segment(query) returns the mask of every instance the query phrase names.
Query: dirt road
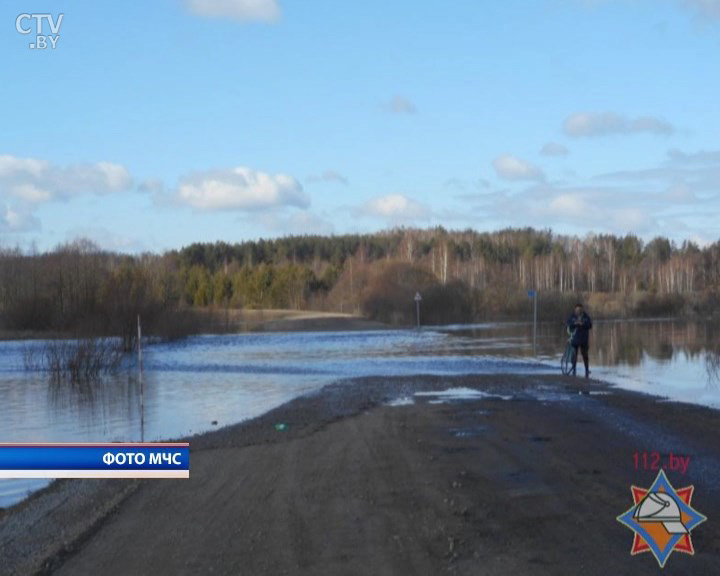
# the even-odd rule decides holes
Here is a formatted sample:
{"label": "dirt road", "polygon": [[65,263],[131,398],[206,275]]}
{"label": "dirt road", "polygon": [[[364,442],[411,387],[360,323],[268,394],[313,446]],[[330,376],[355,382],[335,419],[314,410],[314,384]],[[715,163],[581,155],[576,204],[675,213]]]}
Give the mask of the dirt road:
{"label": "dirt road", "polygon": [[[674,553],[663,574],[717,575],[720,564],[720,420],[716,411],[662,402],[618,391],[607,394],[578,394],[576,381],[544,377],[496,376],[441,379],[426,377],[364,382],[334,386],[318,395],[297,400],[257,420],[191,440],[191,480],[144,481],[77,541],[67,543],[44,569],[58,575],[304,574],[323,575],[397,574],[588,575],[658,573],[658,566],[650,554],[631,558],[632,533],[614,519],[631,506],[630,484],[649,486],[657,472],[635,469],[633,453],[654,450],[691,457],[687,474],[667,472],[676,487],[695,483],[694,505],[710,519],[694,531],[695,557]],[[417,397],[412,405],[389,407],[382,402],[420,390],[450,386],[468,386],[513,397],[433,404],[433,397]],[[282,421],[289,425],[285,432],[277,432],[272,424]],[[590,386],[594,392],[604,392],[603,386]]]}

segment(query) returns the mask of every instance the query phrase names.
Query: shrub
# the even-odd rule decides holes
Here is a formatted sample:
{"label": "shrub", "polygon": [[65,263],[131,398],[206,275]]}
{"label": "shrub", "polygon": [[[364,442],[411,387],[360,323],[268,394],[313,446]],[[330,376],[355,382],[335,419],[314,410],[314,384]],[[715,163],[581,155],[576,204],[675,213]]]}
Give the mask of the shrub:
{"label": "shrub", "polygon": [[100,375],[116,372],[119,368],[124,356],[122,345],[118,339],[100,338],[86,338],[75,340],[51,340],[44,343],[40,348],[30,345],[24,350],[24,365],[26,370],[48,372],[51,378],[55,380],[68,380],[73,383],[80,383],[97,379]]}

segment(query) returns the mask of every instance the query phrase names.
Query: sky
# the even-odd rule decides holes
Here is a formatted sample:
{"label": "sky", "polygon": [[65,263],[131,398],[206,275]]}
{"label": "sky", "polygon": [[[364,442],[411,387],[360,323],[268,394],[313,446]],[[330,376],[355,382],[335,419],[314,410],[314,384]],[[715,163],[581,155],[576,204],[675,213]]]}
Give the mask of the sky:
{"label": "sky", "polygon": [[659,235],[706,245],[720,239],[720,0],[414,0],[302,0],[158,0],[118,3],[71,0],[33,1],[2,0],[0,10],[0,247],[49,249],[82,236],[107,249],[126,252],[163,251],[197,242],[236,241],[299,234],[367,233],[399,226],[486,230],[530,226],[567,234],[633,233],[647,240]]}

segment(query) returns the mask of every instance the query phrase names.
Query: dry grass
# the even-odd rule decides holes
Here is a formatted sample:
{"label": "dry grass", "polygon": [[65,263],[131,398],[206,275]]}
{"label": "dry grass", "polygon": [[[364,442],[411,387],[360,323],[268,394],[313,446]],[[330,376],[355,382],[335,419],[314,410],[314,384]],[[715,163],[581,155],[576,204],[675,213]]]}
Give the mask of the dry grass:
{"label": "dry grass", "polygon": [[119,341],[115,339],[105,338],[85,338],[74,340],[50,340],[45,342],[40,346],[27,346],[24,350],[23,357],[25,370],[47,372],[53,380],[80,383],[91,381],[104,374],[115,373],[120,367],[125,354]]}

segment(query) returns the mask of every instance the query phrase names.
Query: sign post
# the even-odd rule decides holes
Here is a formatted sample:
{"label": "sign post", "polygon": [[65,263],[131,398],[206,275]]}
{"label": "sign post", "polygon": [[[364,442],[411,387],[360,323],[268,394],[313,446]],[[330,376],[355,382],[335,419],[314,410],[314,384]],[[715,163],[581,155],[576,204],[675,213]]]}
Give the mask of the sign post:
{"label": "sign post", "polygon": [[414,300],[416,304],[416,311],[417,325],[418,331],[420,328],[420,303],[422,300],[422,298],[419,292],[416,292],[416,294],[414,298]]}

